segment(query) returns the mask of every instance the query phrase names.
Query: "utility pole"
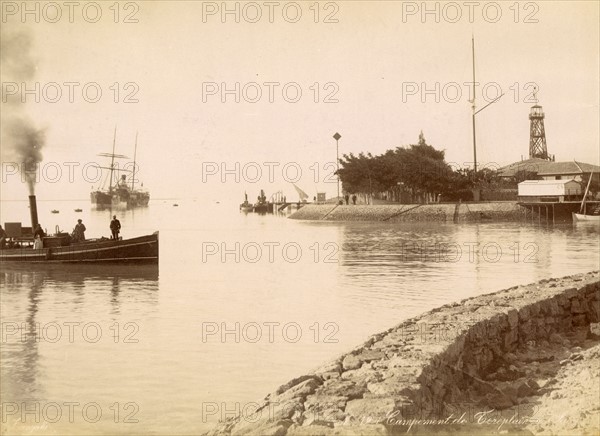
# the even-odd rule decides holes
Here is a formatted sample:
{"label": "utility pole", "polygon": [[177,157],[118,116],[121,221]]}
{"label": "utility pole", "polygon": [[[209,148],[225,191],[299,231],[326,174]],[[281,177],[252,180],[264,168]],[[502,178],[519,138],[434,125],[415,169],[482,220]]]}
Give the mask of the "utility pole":
{"label": "utility pole", "polygon": [[340,187],[339,166],[339,139],[342,138],[340,134],[336,132],[333,136],[333,137],[336,141],[336,156],[337,176],[337,195],[336,204],[339,200],[340,196]]}

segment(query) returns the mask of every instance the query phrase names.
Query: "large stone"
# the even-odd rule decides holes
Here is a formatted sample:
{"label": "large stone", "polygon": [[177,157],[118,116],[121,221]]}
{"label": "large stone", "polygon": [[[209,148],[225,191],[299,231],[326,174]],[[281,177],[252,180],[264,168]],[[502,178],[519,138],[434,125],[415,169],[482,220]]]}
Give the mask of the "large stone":
{"label": "large stone", "polygon": [[340,361],[336,360],[336,361],[331,362],[318,368],[315,372],[316,375],[321,375],[333,372],[337,372],[339,374],[342,370],[342,366]]}
{"label": "large stone", "polygon": [[571,300],[571,313],[576,314],[580,314],[587,313],[588,310],[587,303],[576,298],[575,298]]}
{"label": "large stone", "polygon": [[339,380],[332,380],[325,383],[325,384],[318,392],[318,396],[339,397],[343,397],[349,399],[354,399],[361,398],[366,390],[365,385],[359,386],[355,382],[346,380],[343,381]]}
{"label": "large stone", "polygon": [[278,395],[303,382],[310,379],[317,379],[318,381],[318,377],[314,375],[304,375],[299,377],[298,377],[285,384],[281,386],[275,391],[274,395]]}
{"label": "large stone", "polygon": [[254,435],[275,436],[282,436],[286,435],[288,429],[293,422],[290,420],[261,420],[251,423],[243,421],[240,424],[236,425],[232,431],[232,435],[238,436],[246,435],[250,436]]}
{"label": "large stone", "polygon": [[506,351],[510,351],[514,350],[518,342],[518,328],[514,328],[507,331],[504,336],[504,350]]}
{"label": "large stone", "polygon": [[372,382],[367,384],[368,391],[376,396],[384,396],[395,397],[406,394],[412,390],[418,390],[419,386],[416,382],[416,376],[409,379],[402,376],[392,376],[380,382]]}
{"label": "large stone", "polygon": [[530,385],[526,380],[521,380],[517,382],[517,397],[528,397],[534,395],[536,391],[536,389],[534,389],[534,385]]}
{"label": "large stone", "polygon": [[383,418],[393,411],[395,407],[395,401],[391,398],[370,398],[366,399],[360,399],[349,401],[346,406],[345,413],[359,419],[366,419],[371,418],[375,420]]}
{"label": "large stone", "polygon": [[343,359],[342,364],[344,370],[352,370],[360,368],[362,364],[360,359],[355,355],[348,355]]}
{"label": "large stone", "polygon": [[321,385],[321,380],[317,378],[310,378],[290,388],[279,395],[270,397],[270,401],[280,403],[280,404],[285,403],[293,399],[302,399],[302,400],[312,393],[314,393],[317,387]]}
{"label": "large stone", "polygon": [[512,309],[508,311],[508,322],[511,328],[513,328],[517,327],[519,319],[519,315],[517,311],[517,310]]}
{"label": "large stone", "polygon": [[368,350],[361,352],[357,357],[359,358],[361,362],[370,362],[376,360],[380,360],[386,358],[385,353],[379,350]]}

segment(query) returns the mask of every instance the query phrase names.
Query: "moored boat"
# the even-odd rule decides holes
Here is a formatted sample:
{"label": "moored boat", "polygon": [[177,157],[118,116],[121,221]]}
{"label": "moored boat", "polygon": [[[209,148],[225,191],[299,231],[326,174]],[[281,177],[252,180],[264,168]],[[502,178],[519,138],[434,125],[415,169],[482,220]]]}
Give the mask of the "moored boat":
{"label": "moored boat", "polygon": [[590,215],[574,213],[573,211],[572,215],[574,223],[575,222],[595,222],[600,223],[600,215]]}
{"label": "moored boat", "polygon": [[587,206],[586,202],[592,179],[593,175],[593,171],[590,175],[584,195],[581,204],[579,213],[572,212],[572,217],[574,222],[581,222],[600,223],[600,205],[596,205],[591,213],[587,213]]}
{"label": "moored boat", "polygon": [[240,204],[239,208],[241,212],[246,212],[244,213],[252,212],[254,211],[254,207],[250,202],[249,204],[247,193],[245,193],[245,198],[244,202]]}
{"label": "moored boat", "polygon": [[261,189],[260,194],[257,199],[257,203],[255,203],[253,207],[253,211],[260,214],[273,213],[273,209],[274,209],[273,203],[268,202],[264,193],[264,190]]}

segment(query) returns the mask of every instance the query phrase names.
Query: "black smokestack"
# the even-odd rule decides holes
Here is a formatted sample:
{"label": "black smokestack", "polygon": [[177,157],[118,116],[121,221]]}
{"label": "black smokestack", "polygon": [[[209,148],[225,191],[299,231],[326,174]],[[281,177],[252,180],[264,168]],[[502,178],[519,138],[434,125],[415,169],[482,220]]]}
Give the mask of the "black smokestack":
{"label": "black smokestack", "polygon": [[38,224],[38,216],[37,211],[36,196],[34,195],[30,195],[29,197],[30,211],[32,226],[32,231],[34,232]]}

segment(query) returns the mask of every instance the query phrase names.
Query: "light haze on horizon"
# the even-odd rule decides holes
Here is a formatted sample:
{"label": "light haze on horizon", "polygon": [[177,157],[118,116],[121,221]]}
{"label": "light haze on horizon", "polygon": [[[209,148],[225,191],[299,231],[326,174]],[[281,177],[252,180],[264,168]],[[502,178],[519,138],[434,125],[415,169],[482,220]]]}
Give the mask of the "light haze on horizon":
{"label": "light haze on horizon", "polygon": [[[65,17],[57,23],[27,21],[24,25],[19,16],[6,16],[5,29],[30,32],[36,64],[35,82],[99,83],[104,95],[98,103],[88,103],[76,92],[73,104],[64,95],[57,103],[28,101],[26,110],[39,127],[47,128],[43,162],[58,162],[64,170],[59,183],[38,183],[37,194],[44,198],[86,198],[92,186],[76,169],[74,183],[68,182],[66,162],[106,162],[96,154],[111,151],[114,129],[117,125],[117,152],[132,157],[135,134],[139,132],[138,148],[139,178],[155,197],[227,198],[241,201],[245,190],[253,200],[261,188],[269,194],[282,189],[291,200],[298,196],[280,170],[286,163],[297,162],[303,173],[297,184],[312,197],[319,190],[335,196],[336,184],[322,181],[335,161],[335,132],[341,133],[340,153],[379,152],[416,142],[421,129],[430,145],[446,151],[446,160],[462,166],[472,165],[471,112],[467,86],[461,86],[463,96],[455,102],[435,101],[435,95],[402,95],[408,83],[442,88],[451,81],[460,84],[471,82],[471,36],[475,34],[477,82],[498,84],[506,96],[477,115],[478,164],[504,165],[528,157],[530,82],[539,85],[539,103],[544,107],[548,151],[559,160],[574,160],[598,164],[599,124],[599,6],[597,2],[537,2],[536,23],[523,23],[532,10],[519,3],[518,24],[509,3],[501,3],[502,17],[494,24],[483,18],[481,9],[475,9],[474,22],[469,24],[467,7],[458,23],[436,22],[434,16],[404,15],[408,2],[337,2],[336,23],[323,22],[332,9],[321,2],[317,24],[311,2],[302,4],[302,18],[296,23],[288,23],[277,8],[271,24],[266,15],[256,24],[228,16],[224,24],[219,14],[203,17],[203,2],[133,2],[140,7],[135,16],[137,23],[114,23],[109,3],[102,3],[103,18],[91,24],[76,13],[72,24]],[[220,95],[203,96],[203,82],[235,84],[278,82],[273,103],[268,102],[268,87],[262,86],[263,95],[258,103],[221,101]],[[229,175],[223,184],[219,174],[202,177],[203,164],[212,162],[232,169],[255,161],[264,171],[257,184]],[[2,199],[25,199],[28,189],[15,175],[2,182]],[[280,92],[284,84],[296,82],[303,93],[298,103],[287,103]],[[121,102],[133,88],[123,89],[128,82],[136,83],[138,103]],[[322,102],[333,88],[323,86],[331,82],[337,85],[336,103]],[[266,162],[278,163],[270,184]],[[114,103],[113,83],[120,83],[119,103]],[[479,109],[485,105],[479,86],[476,96]],[[318,104],[314,102],[314,82],[319,84]],[[312,166],[316,161],[320,169],[317,176]],[[120,21],[131,11],[121,10]],[[7,161],[3,144],[3,164]]]}

